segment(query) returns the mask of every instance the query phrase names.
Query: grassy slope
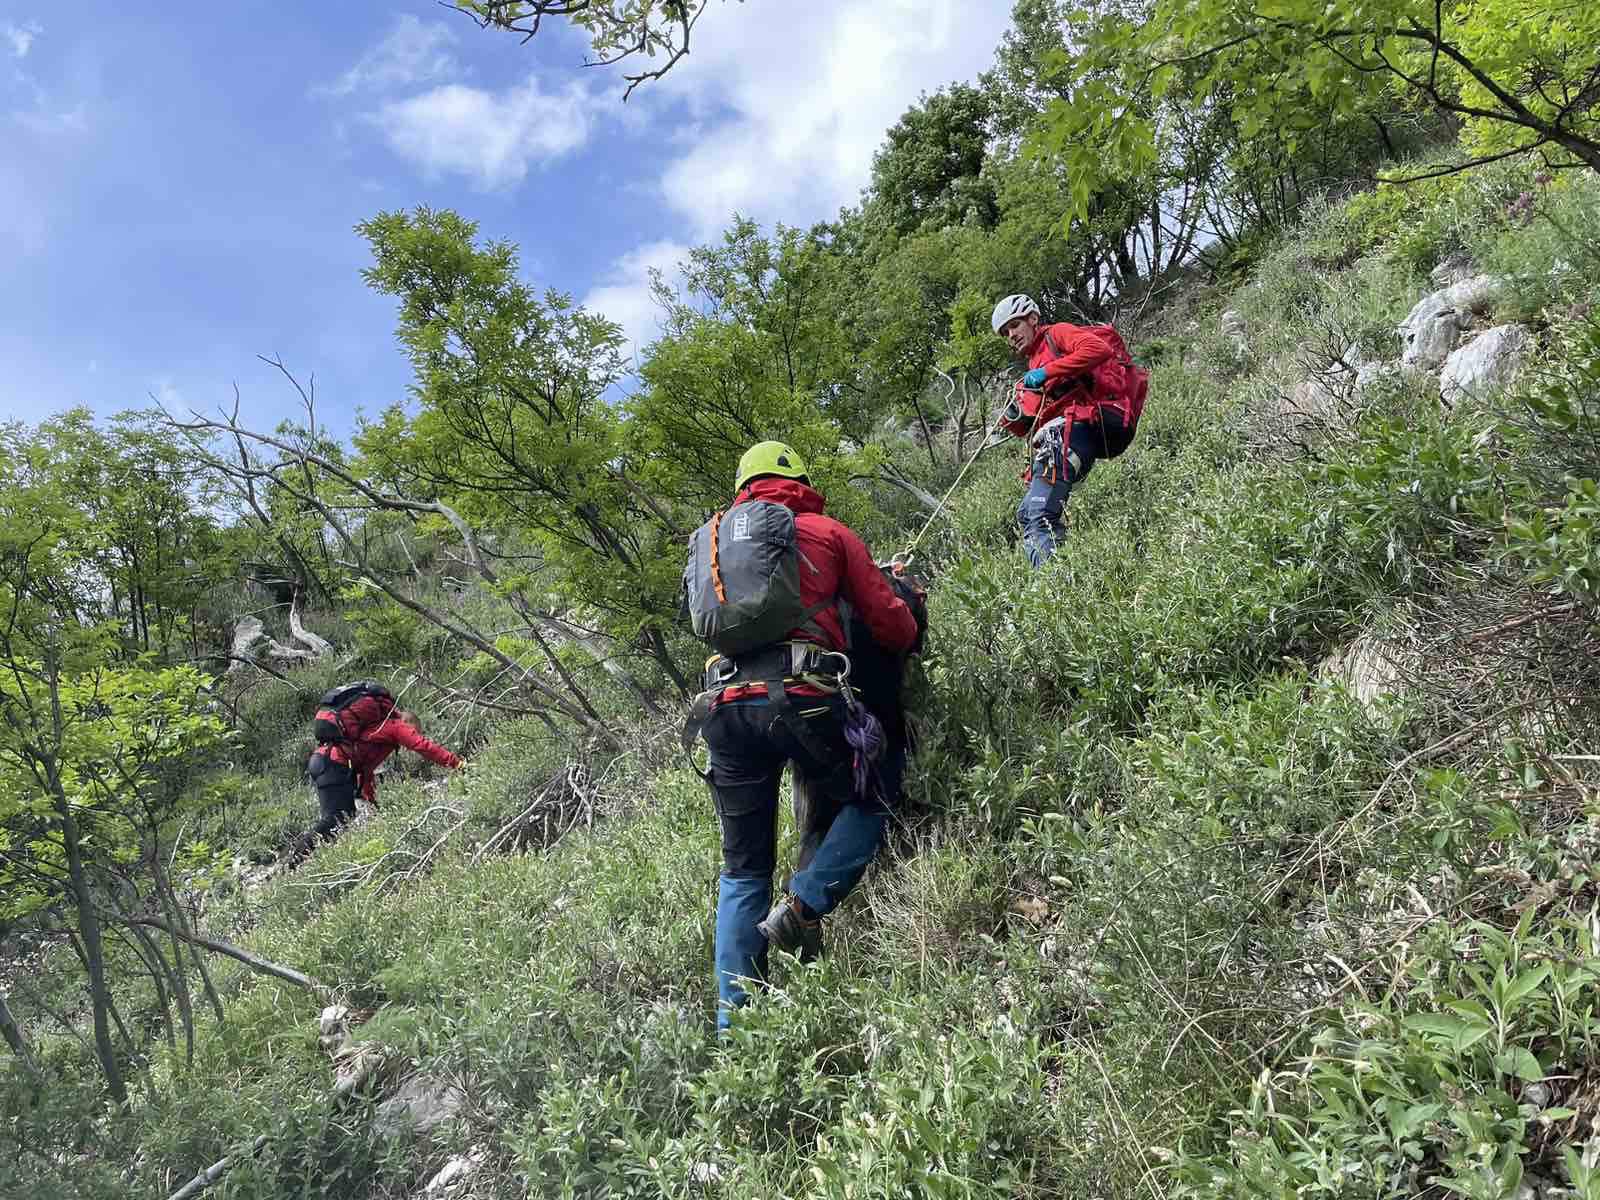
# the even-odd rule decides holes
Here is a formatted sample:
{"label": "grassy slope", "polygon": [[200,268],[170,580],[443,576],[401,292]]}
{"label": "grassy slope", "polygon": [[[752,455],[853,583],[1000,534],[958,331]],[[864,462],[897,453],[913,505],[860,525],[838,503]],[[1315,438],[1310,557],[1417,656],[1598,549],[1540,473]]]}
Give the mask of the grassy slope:
{"label": "grassy slope", "polygon": [[[194,1071],[167,1068],[124,1139],[139,1194],[159,1192],[257,1133],[271,1142],[216,1189],[223,1196],[410,1196],[451,1151],[479,1142],[490,1154],[466,1195],[1106,1195],[1312,1191],[1402,1194],[1441,1172],[1496,1195],[1516,1160],[1556,1172],[1555,1121],[1538,1122],[1519,1076],[1587,1070],[1586,929],[1561,923],[1587,904],[1586,831],[1595,789],[1526,750],[1530,671],[1546,692],[1588,688],[1581,655],[1552,658],[1548,638],[1485,667],[1470,688],[1440,666],[1440,615],[1529,611],[1539,598],[1497,560],[1494,513],[1471,511],[1492,475],[1522,479],[1540,457],[1481,411],[1446,412],[1420,392],[1394,388],[1345,413],[1312,456],[1287,454],[1273,396],[1304,376],[1308,349],[1329,331],[1376,348],[1425,283],[1416,272],[1465,239],[1482,259],[1555,255],[1538,231],[1493,228],[1500,193],[1461,188],[1397,212],[1370,198],[1285,240],[1232,302],[1252,328],[1243,358],[1214,331],[1221,295],[1192,295],[1144,332],[1163,352],[1139,445],[1073,496],[1071,541],[1050,569],[1028,577],[1006,541],[1017,490],[1013,461],[983,462],[934,546],[933,638],[917,703],[924,736],[907,823],[878,867],[829,925],[830,958],[809,970],[789,964],[725,1050],[710,1045],[709,935],[718,838],[701,783],[670,757],[667,731],[593,776],[602,822],[570,832],[554,851],[473,861],[473,850],[567,761],[535,728],[508,725],[445,792],[393,787],[383,812],[291,877],[226,911],[254,948],[344,988],[352,1005],[377,1011],[361,1034],[467,1085],[465,1123],[429,1143],[375,1136],[363,1106],[334,1111],[309,997],[232,974],[228,1026],[205,1031]],[[1400,701],[1368,711],[1316,667],[1330,652],[1367,628],[1421,648]],[[1541,748],[1594,747],[1593,691],[1582,705],[1539,709]],[[415,881],[395,877],[448,823],[439,801],[463,808],[468,822]],[[107,1162],[83,1167],[59,1194],[121,1194]],[[1568,882],[1530,907],[1539,925],[1518,931],[1516,903],[1566,870]],[[1528,310],[1559,299],[1549,275],[1507,300]]]}

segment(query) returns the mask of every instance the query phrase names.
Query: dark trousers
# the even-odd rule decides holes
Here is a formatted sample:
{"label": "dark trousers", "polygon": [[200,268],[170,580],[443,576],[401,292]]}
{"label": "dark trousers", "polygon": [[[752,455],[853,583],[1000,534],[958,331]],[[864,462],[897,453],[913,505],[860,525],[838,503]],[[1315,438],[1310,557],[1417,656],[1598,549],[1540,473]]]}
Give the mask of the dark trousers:
{"label": "dark trousers", "polygon": [[722,831],[723,867],[719,883],[715,954],[719,1028],[727,1026],[732,1010],[748,998],[739,980],[766,978],[767,940],[756,927],[770,909],[776,859],[777,825],[781,776],[786,763],[794,762],[798,795],[802,790],[817,812],[827,814],[826,827],[803,852],[804,865],[790,877],[789,891],[820,917],[832,911],[858,882],[880,845],[889,811],[882,803],[861,804],[853,795],[852,753],[843,736],[843,702],[836,697],[791,697],[791,720],[802,723],[803,735],[775,713],[764,696],[720,705],[708,716],[702,731],[710,752],[711,783]]}
{"label": "dark trousers", "polygon": [[319,819],[311,825],[310,836],[331,839],[356,815],[357,784],[355,772],[346,764],[334,762],[325,755],[318,754],[312,756],[307,769],[317,792],[320,811]]}
{"label": "dark trousers", "polygon": [[1029,487],[1017,511],[1029,564],[1036,569],[1052,557],[1064,535],[1063,510],[1073,485],[1085,478],[1099,458],[1114,456],[1125,449],[1131,437],[1116,409],[1101,409],[1101,420],[1072,422],[1069,435],[1061,436],[1065,424],[1048,426],[1036,435]]}

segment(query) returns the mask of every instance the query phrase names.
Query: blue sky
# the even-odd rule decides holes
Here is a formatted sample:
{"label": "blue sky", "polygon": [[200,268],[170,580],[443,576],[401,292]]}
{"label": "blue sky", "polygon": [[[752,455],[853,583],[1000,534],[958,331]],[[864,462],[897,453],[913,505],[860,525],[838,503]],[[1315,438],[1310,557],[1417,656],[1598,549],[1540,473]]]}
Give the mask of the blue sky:
{"label": "blue sky", "polygon": [[1005,0],[712,0],[687,60],[623,105],[620,74],[580,67],[587,44],[558,23],[532,43],[485,32],[438,4],[416,0],[231,0],[219,5],[0,0],[0,416],[34,421],[79,404],[105,414],[147,405],[153,393],[175,408],[216,406],[240,387],[245,415],[263,426],[293,412],[293,395],[255,356],[279,354],[297,373],[316,376],[320,418],[338,432],[404,396],[411,373],[393,338],[393,305],[360,282],[367,251],[352,226],[383,209],[451,207],[479,223],[482,234],[517,242],[529,281],[566,290],[619,321],[641,345],[654,328],[646,290],[649,267],[671,268],[688,246],[713,239],[736,211],[767,222],[811,223],[855,200],[883,132],[920,93],[986,68],[1009,15]]}

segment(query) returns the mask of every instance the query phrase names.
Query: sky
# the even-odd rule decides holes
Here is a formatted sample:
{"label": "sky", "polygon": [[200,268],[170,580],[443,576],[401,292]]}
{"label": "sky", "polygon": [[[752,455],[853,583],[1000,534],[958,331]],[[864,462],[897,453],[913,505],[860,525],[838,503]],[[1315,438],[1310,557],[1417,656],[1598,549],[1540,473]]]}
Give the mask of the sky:
{"label": "sky", "polygon": [[619,70],[583,67],[587,41],[557,22],[531,42],[484,30],[434,0],[234,0],[214,5],[0,0],[0,418],[34,422],[80,404],[106,415],[160,400],[175,411],[230,405],[237,385],[246,422],[264,426],[296,414],[297,397],[257,355],[278,356],[298,377],[315,379],[319,421],[338,434],[405,397],[411,369],[394,338],[394,303],[361,282],[368,249],[353,226],[383,210],[448,207],[479,224],[480,236],[517,243],[525,280],[564,291],[622,324],[636,350],[648,343],[656,324],[647,286],[652,266],[670,272],[690,246],[715,240],[734,215],[807,226],[858,200],[884,132],[923,93],[987,69],[1009,18],[1009,0],[712,0],[683,61],[625,101]]}

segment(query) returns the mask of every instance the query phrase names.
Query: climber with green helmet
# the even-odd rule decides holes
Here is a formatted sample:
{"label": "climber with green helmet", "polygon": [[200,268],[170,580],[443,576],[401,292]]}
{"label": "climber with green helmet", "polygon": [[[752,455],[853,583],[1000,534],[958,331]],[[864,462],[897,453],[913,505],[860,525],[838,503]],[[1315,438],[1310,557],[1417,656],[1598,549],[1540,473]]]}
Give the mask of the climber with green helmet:
{"label": "climber with green helmet", "polygon": [[[812,957],[820,950],[820,922],[858,882],[879,847],[890,811],[882,787],[863,781],[863,729],[875,722],[849,692],[845,629],[839,602],[848,602],[878,644],[895,653],[911,650],[925,621],[894,590],[857,534],[824,513],[824,497],[811,487],[805,463],[795,449],[769,440],[751,447],[738,463],[733,504],[695,531],[685,572],[686,596],[696,631],[718,651],[709,660],[685,735],[686,747],[701,733],[710,749],[708,777],[722,829],[723,857],[716,919],[715,954],[719,1030],[747,997],[742,981],[764,979],[770,946]],[[771,905],[781,775],[790,761],[814,802],[829,809],[825,830],[783,897]]]}

